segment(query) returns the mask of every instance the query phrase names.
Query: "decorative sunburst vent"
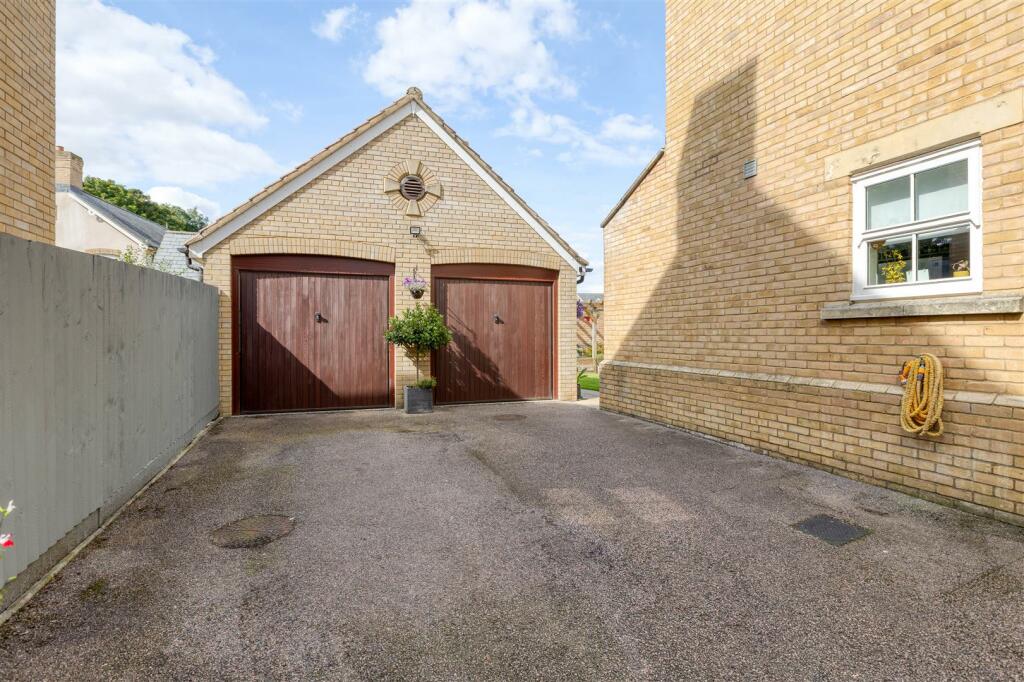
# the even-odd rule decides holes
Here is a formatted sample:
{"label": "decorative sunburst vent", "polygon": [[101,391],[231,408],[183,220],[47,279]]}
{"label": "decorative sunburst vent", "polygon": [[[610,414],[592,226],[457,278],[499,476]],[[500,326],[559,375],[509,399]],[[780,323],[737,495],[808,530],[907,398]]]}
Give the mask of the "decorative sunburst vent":
{"label": "decorative sunburst vent", "polygon": [[415,217],[422,216],[443,197],[443,189],[434,172],[419,161],[410,160],[397,164],[384,178],[383,191],[391,200],[395,208],[404,211],[405,215]]}
{"label": "decorative sunburst vent", "polygon": [[423,179],[416,175],[406,175],[400,182],[400,194],[406,199],[412,201],[418,201],[423,198],[426,193]]}

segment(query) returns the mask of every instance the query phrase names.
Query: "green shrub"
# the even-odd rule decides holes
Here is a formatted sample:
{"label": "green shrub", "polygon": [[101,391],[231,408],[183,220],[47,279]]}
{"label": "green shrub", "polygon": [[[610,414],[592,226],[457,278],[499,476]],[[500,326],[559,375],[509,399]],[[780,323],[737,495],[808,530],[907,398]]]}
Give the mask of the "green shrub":
{"label": "green shrub", "polygon": [[[452,339],[452,334],[445,324],[442,316],[433,306],[416,304],[416,307],[404,310],[401,315],[389,319],[389,324],[384,336],[389,343],[403,348],[413,356],[417,371],[417,387],[420,383],[419,368],[419,360],[428,353],[446,346]],[[436,381],[431,377],[424,381]]]}
{"label": "green shrub", "polygon": [[432,389],[436,387],[437,383],[436,378],[432,377],[421,379],[416,382],[416,387],[420,389]]}
{"label": "green shrub", "polygon": [[582,389],[596,391],[600,391],[600,380],[598,375],[591,372],[582,371],[578,374],[577,383]]}

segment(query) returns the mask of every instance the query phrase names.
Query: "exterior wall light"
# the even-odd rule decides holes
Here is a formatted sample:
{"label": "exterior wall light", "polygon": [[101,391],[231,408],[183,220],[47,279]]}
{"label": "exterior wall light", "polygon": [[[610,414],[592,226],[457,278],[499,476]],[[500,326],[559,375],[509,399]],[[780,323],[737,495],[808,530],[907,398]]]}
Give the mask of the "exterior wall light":
{"label": "exterior wall light", "polygon": [[419,238],[422,233],[422,227],[417,225],[411,225],[409,229],[410,235],[415,238]]}

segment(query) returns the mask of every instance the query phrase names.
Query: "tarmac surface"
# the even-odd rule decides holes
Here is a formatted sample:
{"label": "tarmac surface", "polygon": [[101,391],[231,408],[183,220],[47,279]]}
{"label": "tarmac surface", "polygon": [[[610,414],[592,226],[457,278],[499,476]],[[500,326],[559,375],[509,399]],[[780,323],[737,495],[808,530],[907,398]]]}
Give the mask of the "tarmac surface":
{"label": "tarmac surface", "polygon": [[[1019,679],[1024,673],[1024,530],[646,422],[570,403],[539,402],[445,407],[416,417],[389,410],[229,418],[217,425],[0,631],[0,680],[301,679]],[[868,529],[867,536],[837,547],[794,527],[820,513]],[[213,533],[226,524],[255,515],[275,521],[266,536],[249,535],[235,548],[212,544],[263,522],[259,518]]]}

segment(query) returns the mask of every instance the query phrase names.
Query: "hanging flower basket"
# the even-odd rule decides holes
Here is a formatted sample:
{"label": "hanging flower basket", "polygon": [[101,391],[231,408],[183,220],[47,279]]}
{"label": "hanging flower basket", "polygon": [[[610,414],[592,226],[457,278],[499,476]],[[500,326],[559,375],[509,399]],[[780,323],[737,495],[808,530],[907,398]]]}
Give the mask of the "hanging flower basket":
{"label": "hanging flower basket", "polygon": [[415,299],[420,299],[426,290],[428,282],[418,277],[415,271],[411,277],[405,277],[403,280],[403,286],[411,295]]}

